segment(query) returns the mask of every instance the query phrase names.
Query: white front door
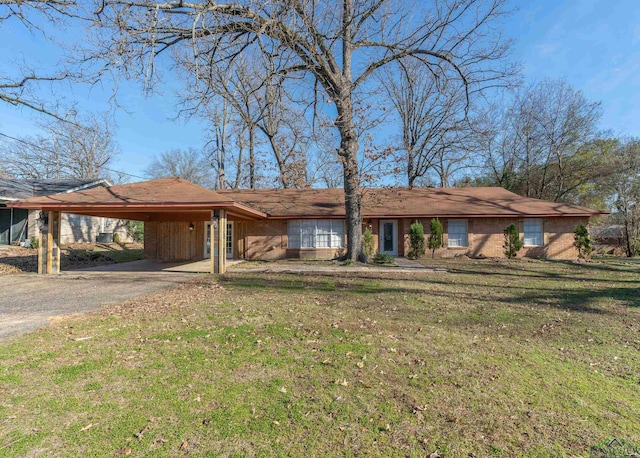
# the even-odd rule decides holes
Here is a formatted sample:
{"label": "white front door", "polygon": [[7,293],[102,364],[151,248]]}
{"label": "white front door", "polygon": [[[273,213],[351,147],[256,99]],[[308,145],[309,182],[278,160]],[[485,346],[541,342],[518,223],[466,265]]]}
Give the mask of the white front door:
{"label": "white front door", "polygon": [[234,250],[233,249],[233,239],[234,241],[233,232],[234,226],[233,222],[227,222],[226,243],[226,258],[229,259],[233,259]]}
{"label": "white front door", "polygon": [[[226,259],[233,259],[233,222],[227,222],[226,245]],[[211,257],[211,222],[207,221],[205,224],[205,239],[204,254],[204,258],[207,259]]]}
{"label": "white front door", "polygon": [[212,222],[208,221],[204,223],[205,225],[205,231],[204,258],[208,260],[211,256],[211,223]]}
{"label": "white front door", "polygon": [[398,233],[397,229],[398,227],[397,220],[380,220],[379,227],[379,252],[388,254],[392,256],[398,256]]}

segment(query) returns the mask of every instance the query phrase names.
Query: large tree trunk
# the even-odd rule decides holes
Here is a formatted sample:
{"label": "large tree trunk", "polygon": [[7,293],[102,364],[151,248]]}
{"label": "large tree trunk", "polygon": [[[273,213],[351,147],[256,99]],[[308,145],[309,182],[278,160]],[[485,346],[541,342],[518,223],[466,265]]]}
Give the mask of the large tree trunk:
{"label": "large tree trunk", "polygon": [[414,187],[414,183],[416,178],[413,151],[410,150],[410,148],[407,148],[407,170],[408,186],[410,189]]}
{"label": "large tree trunk", "polygon": [[338,113],[336,124],[341,138],[339,154],[343,164],[347,239],[347,249],[346,258],[355,261],[365,261],[362,249],[362,224],[360,183],[358,159],[358,152],[359,146],[356,135],[353,117],[353,113],[350,96],[337,103]]}
{"label": "large tree trunk", "polygon": [[358,152],[359,146],[355,130],[354,115],[354,109],[352,99],[353,88],[352,67],[353,37],[352,32],[353,10],[353,0],[343,0],[342,59],[342,75],[339,85],[336,89],[336,96],[335,100],[337,111],[337,116],[335,124],[340,134],[341,139],[339,152],[342,162],[344,174],[345,209],[347,232],[347,249],[346,258],[355,261],[366,261],[362,248],[362,224],[360,182],[358,159]]}

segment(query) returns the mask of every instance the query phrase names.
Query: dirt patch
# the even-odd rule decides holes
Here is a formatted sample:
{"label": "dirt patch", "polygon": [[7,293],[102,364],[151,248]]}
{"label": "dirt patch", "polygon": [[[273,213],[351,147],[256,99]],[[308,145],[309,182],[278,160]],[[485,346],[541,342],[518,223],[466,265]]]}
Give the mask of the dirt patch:
{"label": "dirt patch", "polygon": [[[141,258],[142,244],[115,244],[84,243],[68,245],[62,248],[61,267],[62,271],[112,264],[118,262],[124,262]],[[36,249],[13,246],[8,246],[0,248],[0,275],[6,275],[18,273],[30,273],[37,272],[37,266],[38,250]]]}

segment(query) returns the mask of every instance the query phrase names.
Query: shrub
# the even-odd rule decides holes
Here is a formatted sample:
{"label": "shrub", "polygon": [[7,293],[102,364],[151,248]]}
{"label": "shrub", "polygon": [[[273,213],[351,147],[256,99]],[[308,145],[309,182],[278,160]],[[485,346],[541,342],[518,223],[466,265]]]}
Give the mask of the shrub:
{"label": "shrub", "polygon": [[375,249],[375,241],[373,233],[371,229],[367,227],[363,234],[363,239],[362,243],[363,247],[363,253],[368,257],[366,258],[370,258],[374,255]]}
{"label": "shrub", "polygon": [[425,241],[424,230],[423,226],[420,222],[416,221],[411,224],[409,233],[410,243],[411,248],[407,256],[411,259],[417,259],[421,257],[425,254]]}
{"label": "shrub", "polygon": [[29,248],[36,249],[40,248],[39,247],[39,240],[37,237],[33,236],[30,239],[30,241]]}
{"label": "shrub", "polygon": [[503,247],[505,256],[509,259],[516,257],[518,251],[523,247],[523,243],[519,236],[517,227],[513,223],[503,230],[505,239]]}
{"label": "shrub", "polygon": [[120,238],[118,233],[113,233],[113,237],[112,239],[114,243],[120,243]]}
{"label": "shrub", "polygon": [[435,250],[443,246],[443,227],[441,223],[438,218],[433,218],[430,222],[430,233],[428,241],[428,246],[432,253],[432,258],[435,257]]}
{"label": "shrub", "polygon": [[144,239],[144,223],[140,221],[127,221],[126,228],[127,232],[132,239],[136,242],[142,242]]}
{"label": "shrub", "polygon": [[374,263],[379,264],[390,264],[394,263],[394,257],[390,255],[391,254],[378,252],[372,259]]}
{"label": "shrub", "polygon": [[588,230],[584,224],[580,224],[574,228],[574,245],[578,251],[578,258],[583,259],[591,254],[592,250],[591,242],[590,237]]}

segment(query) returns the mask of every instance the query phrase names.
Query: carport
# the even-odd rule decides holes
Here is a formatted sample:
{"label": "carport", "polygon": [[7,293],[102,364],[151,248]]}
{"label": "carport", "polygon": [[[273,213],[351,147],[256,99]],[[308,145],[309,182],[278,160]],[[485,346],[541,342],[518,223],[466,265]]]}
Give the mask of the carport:
{"label": "carport", "polygon": [[[49,274],[60,272],[60,239],[61,213],[68,213],[110,218],[141,221],[145,223],[144,251],[145,258],[163,261],[194,261],[204,259],[203,248],[210,234],[210,273],[224,273],[226,269],[225,245],[227,221],[248,221],[267,218],[267,214],[232,200],[231,196],[210,190],[176,177],[172,177],[136,183],[102,187],[26,199],[9,203],[9,207],[41,210],[40,224],[41,236],[38,254],[38,273]],[[209,235],[205,233],[205,227],[210,227]]]}

